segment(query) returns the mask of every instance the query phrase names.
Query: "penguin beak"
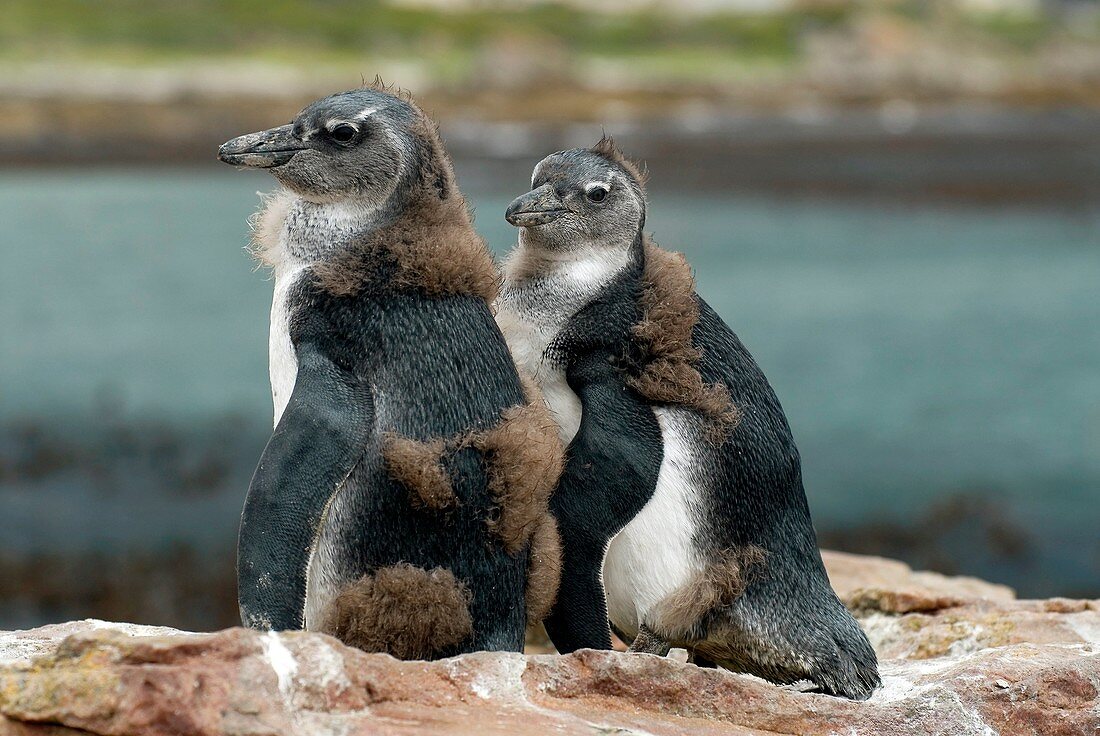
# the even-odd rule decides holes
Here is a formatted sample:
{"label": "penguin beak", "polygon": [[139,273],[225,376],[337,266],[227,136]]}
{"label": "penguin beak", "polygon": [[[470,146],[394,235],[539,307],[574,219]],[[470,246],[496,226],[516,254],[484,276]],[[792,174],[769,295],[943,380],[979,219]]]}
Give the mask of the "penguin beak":
{"label": "penguin beak", "polygon": [[567,211],[550,184],[545,184],[515,199],[508,207],[505,214],[506,220],[515,227],[530,227],[547,224],[557,219]]}
{"label": "penguin beak", "polygon": [[294,154],[309,147],[294,135],[292,125],[285,125],[274,129],[247,134],[233,139],[221,145],[218,154],[219,160],[230,165],[257,168],[271,168],[285,164],[291,160]]}

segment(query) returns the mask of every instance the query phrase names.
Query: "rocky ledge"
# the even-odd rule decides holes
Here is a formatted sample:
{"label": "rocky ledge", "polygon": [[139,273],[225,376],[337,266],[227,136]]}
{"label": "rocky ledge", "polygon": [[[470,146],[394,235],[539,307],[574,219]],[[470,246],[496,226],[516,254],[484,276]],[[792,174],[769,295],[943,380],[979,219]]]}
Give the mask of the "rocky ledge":
{"label": "rocky ledge", "polygon": [[826,561],[837,592],[858,615],[879,653],[884,685],[869,701],[857,703],[772,685],[754,677],[704,669],[670,658],[586,650],[569,656],[480,653],[437,662],[404,662],[351,649],[326,636],[304,633],[263,634],[238,628],[212,634],[192,634],[161,628],[83,621],[0,635],[0,736],[146,735],[389,734],[775,734],[1097,734],[1100,730],[1100,601],[1067,600],[1018,601],[1010,589],[971,579],[916,572],[895,561],[827,552]]}

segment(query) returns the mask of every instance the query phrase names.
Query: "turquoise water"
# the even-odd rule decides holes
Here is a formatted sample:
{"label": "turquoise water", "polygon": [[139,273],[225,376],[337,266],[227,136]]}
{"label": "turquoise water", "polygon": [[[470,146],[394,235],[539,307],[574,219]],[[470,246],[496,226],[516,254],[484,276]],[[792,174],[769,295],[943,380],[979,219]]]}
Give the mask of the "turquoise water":
{"label": "turquoise water", "polygon": [[[778,390],[801,448],[810,502],[825,539],[855,549],[874,548],[927,564],[1003,579],[1033,594],[1100,590],[1100,238],[1100,210],[1039,210],[728,197],[656,191],[648,224],[660,243],[685,252],[697,271],[700,291],[740,335]],[[270,424],[270,398],[266,375],[266,330],[271,286],[245,255],[247,219],[269,179],[212,166],[208,169],[0,172],[0,435],[0,539],[20,549],[231,536],[244,487]],[[199,497],[148,488],[159,462],[91,480],[99,455],[125,451],[101,440],[106,428],[151,423],[188,449],[200,437],[229,469]],[[479,228],[499,255],[515,238],[500,213],[526,183],[517,180],[511,192],[470,192]],[[33,468],[24,438],[28,425],[41,435],[59,436],[88,462]],[[224,430],[233,441],[209,438]]]}

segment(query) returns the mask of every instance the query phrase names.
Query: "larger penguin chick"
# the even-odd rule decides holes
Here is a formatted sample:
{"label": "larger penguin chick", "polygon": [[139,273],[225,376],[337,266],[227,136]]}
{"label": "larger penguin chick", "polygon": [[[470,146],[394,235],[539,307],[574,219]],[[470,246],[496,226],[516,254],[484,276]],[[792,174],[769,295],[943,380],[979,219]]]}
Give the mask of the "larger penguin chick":
{"label": "larger penguin chick", "polygon": [[554,153],[535,166],[531,191],[511,203],[505,217],[520,229],[519,244],[507,261],[497,317],[519,366],[537,378],[568,447],[566,469],[550,504],[561,530],[564,553],[562,587],[546,628],[560,651],[610,647],[609,623],[639,651],[666,653],[671,646],[688,648],[699,663],[714,663],[786,684],[810,679],[822,692],[865,699],[879,683],[876,656],[862,630],[832,591],[819,553],[803,487],[799,456],[783,411],[766,378],[733,332],[695,291],[691,272],[683,258],[653,245],[642,235],[647,213],[642,175],[606,138],[595,147]]}
{"label": "larger penguin chick", "polygon": [[377,86],[334,95],[309,105],[288,125],[236,138],[220,147],[219,157],[228,164],[269,170],[281,184],[254,221],[256,253],[275,273],[270,333],[270,369],[275,428],[249,488],[237,545],[241,620],[250,628],[322,630],[358,647],[406,658],[434,658],[474,650],[522,650],[527,620],[539,620],[553,600],[557,583],[557,534],[546,503],[560,470],[561,444],[541,402],[530,403],[490,311],[499,280],[488,252],[474,229],[433,123],[409,100]]}

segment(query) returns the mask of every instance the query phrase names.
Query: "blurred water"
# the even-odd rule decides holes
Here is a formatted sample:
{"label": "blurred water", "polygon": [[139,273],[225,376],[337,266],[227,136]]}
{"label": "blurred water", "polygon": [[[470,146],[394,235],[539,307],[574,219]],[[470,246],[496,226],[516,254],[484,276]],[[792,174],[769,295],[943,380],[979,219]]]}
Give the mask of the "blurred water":
{"label": "blurred water", "polygon": [[[1003,580],[1030,594],[1100,593],[1100,230],[1100,210],[982,208],[754,198],[655,190],[648,224],[660,243],[685,252],[697,270],[700,291],[741,336],[777,388],[802,451],[810,501],[825,542],[854,549],[883,551],[912,561]],[[4,172],[0,182],[0,551],[15,554],[151,547],[171,541],[230,551],[244,489],[270,426],[270,398],[266,375],[266,330],[271,286],[246,257],[246,217],[257,207],[256,191],[270,189],[269,178],[212,167],[207,169]],[[516,236],[500,214],[525,181],[495,191],[468,191],[483,235],[502,254]],[[0,623],[33,615],[0,610]]]}

